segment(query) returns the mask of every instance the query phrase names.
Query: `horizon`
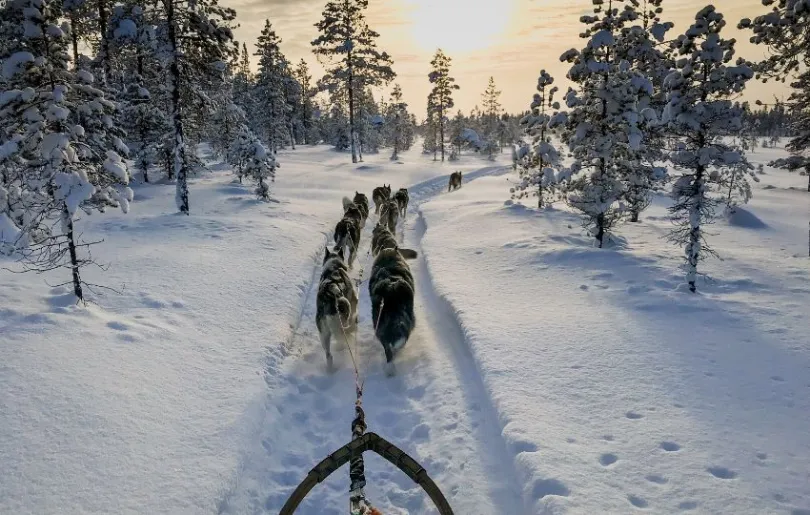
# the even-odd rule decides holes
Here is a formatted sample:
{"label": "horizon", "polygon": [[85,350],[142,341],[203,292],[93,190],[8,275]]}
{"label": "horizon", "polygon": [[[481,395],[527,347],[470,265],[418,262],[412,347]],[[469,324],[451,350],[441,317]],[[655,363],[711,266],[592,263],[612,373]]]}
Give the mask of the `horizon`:
{"label": "horizon", "polygon": [[[569,83],[565,77],[569,64],[559,62],[559,55],[571,48],[581,48],[583,41],[579,36],[581,15],[592,12],[592,0],[508,0],[503,6],[491,1],[469,4],[462,0],[443,0],[440,6],[431,5],[431,0],[371,0],[366,15],[369,26],[380,34],[378,48],[391,54],[397,78],[387,87],[374,89],[376,98],[387,98],[392,84],[399,83],[411,112],[423,120],[430,86],[427,77],[430,70],[429,63],[437,48],[441,48],[452,58],[451,73],[461,88],[454,94],[454,112],[459,109],[466,114],[478,105],[491,75],[501,93],[500,102],[505,112],[514,114],[528,110],[534,93],[540,70],[545,69],[555,77],[555,83],[564,91]],[[312,53],[310,42],[318,35],[315,25],[327,0],[276,0],[269,4],[261,0],[224,0],[223,5],[236,9],[239,26],[234,33],[240,43],[246,43],[251,54],[251,68],[256,69],[255,42],[267,18],[282,41],[281,49],[293,64],[305,59],[315,82],[323,73],[323,67]],[[718,7],[728,22],[724,37],[737,39],[737,55],[755,61],[766,55],[767,49],[753,46],[748,40],[752,32],[737,30],[737,23],[744,17],[753,17],[767,12],[760,0],[740,0],[732,5]],[[676,23],[668,36],[678,35],[688,27],[697,11],[711,2],[693,0],[663,3],[663,20]],[[774,96],[781,99],[787,98],[789,86],[771,81],[765,85],[760,80],[751,80],[740,100],[771,102]]]}

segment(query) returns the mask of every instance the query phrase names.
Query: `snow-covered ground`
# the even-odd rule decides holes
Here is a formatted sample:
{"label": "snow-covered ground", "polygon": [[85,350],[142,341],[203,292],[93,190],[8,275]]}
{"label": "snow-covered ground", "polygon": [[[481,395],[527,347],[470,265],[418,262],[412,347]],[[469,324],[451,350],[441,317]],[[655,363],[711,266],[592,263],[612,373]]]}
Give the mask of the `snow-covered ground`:
{"label": "snow-covered ground", "polygon": [[[282,153],[271,204],[261,203],[223,167],[192,182],[191,217],[176,215],[172,185],[138,185],[131,213],[88,216],[77,224],[87,240],[105,239],[93,252],[109,271],[86,269],[86,280],[123,290],[94,297],[89,307],[76,307],[66,289],[46,286],[66,280],[64,272],[44,276],[0,274],[0,513],[275,513],[313,465],[349,440],[354,398],[352,365],[345,348],[336,353],[337,372],[328,374],[314,323],[314,298],[323,246],[341,214],[341,197],[386,183],[411,187],[411,209],[399,232],[404,244],[421,252],[412,266],[417,285],[417,329],[397,359],[397,376],[384,376],[382,348],[372,338],[367,283],[361,286],[359,350],[369,428],[399,445],[427,468],[458,514],[628,513],[637,508],[664,514],[684,510],[706,513],[810,513],[810,270],[805,248],[810,201],[805,178],[768,169],[751,202],[732,221],[719,221],[710,240],[723,258],[702,264],[714,280],[700,283],[698,296],[683,292],[678,250],[664,242],[666,198],[659,198],[640,223],[619,228],[629,245],[625,250],[594,250],[582,236],[577,218],[560,209],[543,211],[507,204],[510,170],[466,155],[461,163],[434,163],[414,150],[394,164],[381,154],[356,165],[324,146]],[[367,458],[370,499],[388,515],[433,513],[428,498],[403,474],[378,458]],[[298,514],[345,514],[349,473],[344,468],[316,487]],[[367,249],[373,220],[366,228],[354,276],[371,271]],[[464,169],[463,189],[446,194],[447,174]],[[752,159],[762,162],[782,153],[761,148]]]}
{"label": "snow-covered ground", "polygon": [[[637,508],[665,514],[688,509],[703,513],[809,513],[810,500],[810,268],[806,254],[810,197],[804,190],[806,178],[767,168],[751,204],[712,227],[711,242],[722,258],[701,265],[713,279],[699,282],[699,295],[685,294],[677,250],[666,243],[666,198],[658,198],[641,223],[623,226],[618,230],[629,241],[626,250],[596,250],[582,235],[577,218],[561,209],[541,212],[504,202],[505,178],[484,178],[421,207],[426,229],[423,246],[434,286],[455,314],[480,375],[491,409],[495,412],[526,503],[522,513],[628,513]],[[766,161],[775,151],[762,150],[750,156],[756,162]]]}

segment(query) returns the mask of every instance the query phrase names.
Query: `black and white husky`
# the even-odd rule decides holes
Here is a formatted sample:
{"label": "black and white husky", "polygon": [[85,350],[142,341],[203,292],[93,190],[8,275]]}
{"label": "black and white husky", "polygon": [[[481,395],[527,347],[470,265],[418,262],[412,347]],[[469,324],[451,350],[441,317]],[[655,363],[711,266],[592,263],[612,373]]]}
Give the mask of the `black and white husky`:
{"label": "black and white husky", "polygon": [[406,260],[418,257],[416,251],[409,249],[400,249],[395,246],[381,249],[374,262],[369,281],[369,292],[372,305],[372,320],[375,330],[375,335],[382,345],[385,353],[386,361],[385,369],[388,375],[392,375],[395,371],[393,363],[394,354],[404,346],[415,326],[414,301],[414,280]]}
{"label": "black and white husky", "polygon": [[399,215],[399,206],[397,202],[393,200],[389,200],[383,204],[380,210],[380,223],[386,224],[391,232],[395,234]]}
{"label": "black and white husky", "polygon": [[347,260],[349,268],[351,268],[356,257],[359,248],[361,231],[360,226],[354,218],[350,217],[345,217],[336,224],[334,232],[335,250],[339,250],[344,252],[344,256],[348,256]]}
{"label": "black and white husky", "polygon": [[390,185],[384,185],[374,189],[372,195],[372,199],[375,205],[375,214],[379,213],[382,206],[390,200],[391,190]]}
{"label": "black and white husky", "polygon": [[407,188],[400,188],[393,196],[394,201],[398,204],[399,212],[400,216],[405,217],[407,212],[407,209],[409,201],[409,194]]}
{"label": "black and white husky", "polygon": [[461,188],[462,182],[462,171],[456,171],[451,174],[449,179],[448,186],[448,193],[449,191]]}
{"label": "black and white husky", "polygon": [[360,210],[363,216],[364,221],[368,218],[369,212],[369,204],[368,197],[364,194],[356,191],[353,200],[350,201],[348,197],[344,197],[343,202],[345,212],[349,203],[354,203]]}
{"label": "black and white husky", "polygon": [[330,348],[332,336],[349,346],[348,338],[357,332],[357,314],[358,296],[348,272],[342,249],[331,251],[327,246],[323,264],[323,269],[320,279],[316,302],[316,324],[325,353],[328,367],[332,369],[333,359]]}

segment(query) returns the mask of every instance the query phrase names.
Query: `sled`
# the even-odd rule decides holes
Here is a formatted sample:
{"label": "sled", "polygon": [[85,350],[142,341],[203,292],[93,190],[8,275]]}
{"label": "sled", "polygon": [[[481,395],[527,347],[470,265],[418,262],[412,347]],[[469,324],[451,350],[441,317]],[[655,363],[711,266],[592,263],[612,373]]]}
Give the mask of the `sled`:
{"label": "sled", "polygon": [[453,511],[444,495],[422,466],[398,447],[373,432],[369,432],[360,437],[353,440],[330,455],[315,466],[293,492],[281,510],[279,515],[293,515],[296,509],[313,488],[345,464],[349,462],[352,458],[368,451],[373,451],[398,468],[425,491],[441,515],[453,515]]}

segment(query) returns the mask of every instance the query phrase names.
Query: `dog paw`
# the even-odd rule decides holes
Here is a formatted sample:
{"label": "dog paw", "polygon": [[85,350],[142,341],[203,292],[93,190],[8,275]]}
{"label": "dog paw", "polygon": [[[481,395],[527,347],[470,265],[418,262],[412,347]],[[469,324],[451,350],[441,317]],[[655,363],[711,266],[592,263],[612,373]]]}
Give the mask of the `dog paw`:
{"label": "dog paw", "polygon": [[396,370],[395,366],[393,362],[388,362],[384,365],[384,369],[386,376],[391,377],[395,375],[396,374]]}

